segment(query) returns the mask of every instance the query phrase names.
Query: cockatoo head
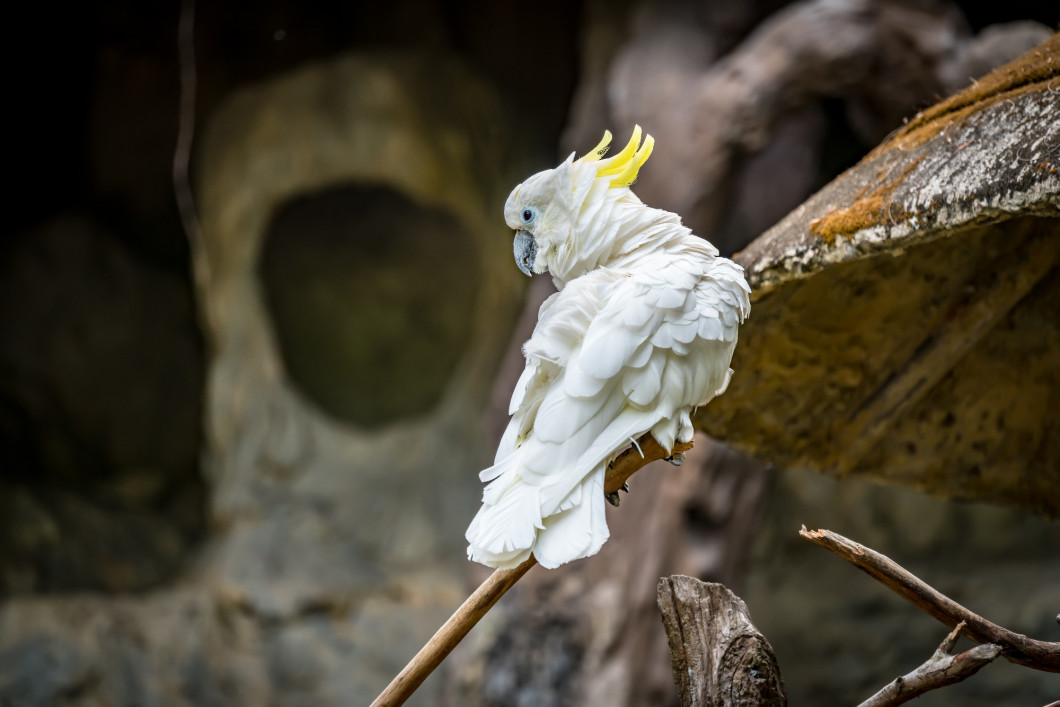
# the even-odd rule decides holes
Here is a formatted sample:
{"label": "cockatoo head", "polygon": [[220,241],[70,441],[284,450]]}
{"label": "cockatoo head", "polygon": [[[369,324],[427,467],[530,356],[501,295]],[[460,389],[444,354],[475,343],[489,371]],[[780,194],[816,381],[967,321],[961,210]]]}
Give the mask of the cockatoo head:
{"label": "cockatoo head", "polygon": [[641,127],[635,126],[631,140],[621,152],[608,159],[601,159],[610,146],[612,135],[606,130],[602,141],[589,153],[576,161],[573,153],[558,167],[540,172],[530,177],[511,192],[506,203],[504,213],[507,225],[515,231],[514,254],[519,269],[529,276],[550,271],[557,277],[569,269],[566,265],[592,247],[593,238],[582,237],[587,229],[583,214],[600,215],[601,210],[588,208],[616,201],[629,193],[628,188],[651,153],[655,141],[649,134],[641,145]]}

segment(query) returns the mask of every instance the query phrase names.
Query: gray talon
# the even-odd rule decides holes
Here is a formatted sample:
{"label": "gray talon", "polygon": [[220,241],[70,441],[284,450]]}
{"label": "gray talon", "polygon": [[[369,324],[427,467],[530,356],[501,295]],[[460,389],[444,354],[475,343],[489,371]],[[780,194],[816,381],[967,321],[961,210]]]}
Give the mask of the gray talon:
{"label": "gray talon", "polygon": [[681,466],[685,460],[685,453],[676,453],[664,459],[669,462],[675,466]]}
{"label": "gray talon", "polygon": [[619,507],[620,503],[620,497],[618,491],[610,493],[605,494],[605,497],[608,503],[615,507]]}

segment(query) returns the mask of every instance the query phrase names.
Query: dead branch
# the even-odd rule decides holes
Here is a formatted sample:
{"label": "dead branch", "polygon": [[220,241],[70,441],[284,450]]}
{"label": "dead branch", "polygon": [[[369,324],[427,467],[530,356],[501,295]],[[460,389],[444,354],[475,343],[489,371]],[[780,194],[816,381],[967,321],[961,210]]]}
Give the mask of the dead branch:
{"label": "dead branch", "polygon": [[897,678],[858,706],[861,707],[890,707],[902,704],[931,690],[957,683],[976,673],[980,668],[994,660],[1001,652],[1001,647],[995,644],[982,644],[955,655],[953,650],[967,622],[961,621],[942,642],[932,656],[914,671]]}
{"label": "dead branch", "polygon": [[[536,564],[536,559],[532,556],[516,568],[496,571],[467,599],[373,702],[371,707],[390,707],[403,704],[474,626],[519,579]],[[606,472],[604,493],[616,493],[636,471],[651,462],[668,457],[672,454],[646,433],[637,441],[637,445],[626,450],[615,459]],[[692,448],[693,443],[675,443],[672,453],[683,453]]]}
{"label": "dead branch", "polygon": [[182,0],[178,29],[178,48],[180,71],[180,105],[177,140],[175,145],[171,173],[175,199],[182,224],[190,245],[193,257],[193,275],[200,289],[204,286],[208,273],[208,261],[200,255],[205,249],[202,226],[198,216],[194,197],[189,178],[189,167],[195,130],[197,79],[194,38],[195,14],[195,0]]}
{"label": "dead branch", "polygon": [[745,603],[722,584],[704,582],[692,577],[675,575],[660,579],[657,592],[658,602],[670,649],[673,675],[683,707],[738,707],[777,706],[786,705],[786,697],[778,666],[771,645],[752,623]]}
{"label": "dead branch", "polygon": [[1003,656],[1010,662],[1046,672],[1060,672],[1060,643],[1039,641],[1001,627],[974,613],[936,590],[885,556],[836,533],[826,530],[809,531],[803,525],[800,535],[842,557],[887,587],[946,625],[953,627],[964,624],[961,633],[977,643],[999,645]]}

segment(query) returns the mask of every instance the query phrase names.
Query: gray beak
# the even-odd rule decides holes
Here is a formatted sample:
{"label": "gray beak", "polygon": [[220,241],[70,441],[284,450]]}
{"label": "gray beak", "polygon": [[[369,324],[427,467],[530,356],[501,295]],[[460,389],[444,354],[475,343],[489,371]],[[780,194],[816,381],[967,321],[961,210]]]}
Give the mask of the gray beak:
{"label": "gray beak", "polygon": [[537,246],[532,234],[523,230],[518,230],[515,235],[513,244],[515,261],[519,269],[528,276],[532,276],[533,272],[532,268],[536,258],[537,250]]}

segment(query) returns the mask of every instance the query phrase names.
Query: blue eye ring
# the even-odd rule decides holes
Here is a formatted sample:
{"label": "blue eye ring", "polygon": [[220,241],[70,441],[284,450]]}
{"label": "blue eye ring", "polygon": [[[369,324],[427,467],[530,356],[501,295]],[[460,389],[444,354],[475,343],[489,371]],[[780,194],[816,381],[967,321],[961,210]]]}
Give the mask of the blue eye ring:
{"label": "blue eye ring", "polygon": [[524,208],[521,214],[521,217],[523,224],[530,225],[535,219],[537,214],[535,209],[531,207],[524,207]]}

